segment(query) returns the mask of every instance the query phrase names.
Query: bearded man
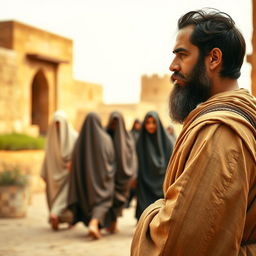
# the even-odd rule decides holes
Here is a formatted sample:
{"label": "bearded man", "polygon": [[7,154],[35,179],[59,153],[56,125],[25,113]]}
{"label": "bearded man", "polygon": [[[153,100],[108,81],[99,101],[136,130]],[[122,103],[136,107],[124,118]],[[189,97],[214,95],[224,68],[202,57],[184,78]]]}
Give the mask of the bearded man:
{"label": "bearded man", "polygon": [[168,256],[215,256],[256,255],[256,120],[256,100],[247,90],[239,88],[238,80],[246,49],[244,38],[236,27],[234,22],[228,14],[215,10],[200,10],[186,13],[178,20],[178,32],[173,52],[175,56],[169,68],[173,73],[171,77],[174,87],[170,97],[170,115],[174,121],[183,123],[183,128],[178,138],[168,166],[163,187],[165,197],[150,205],[143,213],[138,224],[132,241],[131,256]]}

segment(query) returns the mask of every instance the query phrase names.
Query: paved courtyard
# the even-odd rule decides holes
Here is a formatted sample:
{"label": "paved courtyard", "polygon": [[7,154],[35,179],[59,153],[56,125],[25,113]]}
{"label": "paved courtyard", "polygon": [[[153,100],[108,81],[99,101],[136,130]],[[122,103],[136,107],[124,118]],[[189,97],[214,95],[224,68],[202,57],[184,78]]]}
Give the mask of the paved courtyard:
{"label": "paved courtyard", "polygon": [[33,195],[31,204],[28,210],[27,217],[18,219],[0,219],[0,255],[3,256],[128,256],[129,254],[132,236],[136,223],[134,216],[134,204],[130,209],[125,209],[123,216],[119,221],[119,233],[112,235],[103,232],[103,237],[99,240],[92,240],[87,234],[87,228],[81,223],[77,224],[73,229],[67,229],[64,225],[60,231],[52,231],[47,222],[48,211],[47,210],[45,196],[43,193]]}

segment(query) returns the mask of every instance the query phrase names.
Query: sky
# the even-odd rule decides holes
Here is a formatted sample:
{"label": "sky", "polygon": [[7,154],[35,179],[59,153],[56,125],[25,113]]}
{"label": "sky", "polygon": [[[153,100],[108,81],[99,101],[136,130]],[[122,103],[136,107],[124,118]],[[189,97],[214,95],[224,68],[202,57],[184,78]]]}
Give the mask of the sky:
{"label": "sky", "polygon": [[[177,1],[171,0],[42,0],[0,0],[1,5],[0,12],[0,20],[15,20],[69,38],[73,40],[73,52],[74,64],[73,69],[74,79],[100,84],[104,87],[104,103],[138,103],[140,96],[140,81],[142,75],[152,75],[157,73],[161,76],[165,74],[171,74],[168,68],[173,57],[172,51],[177,31],[177,19],[188,11],[208,7],[216,8],[229,14],[235,21],[237,26],[244,35],[247,45],[247,55],[252,52],[251,42],[252,34],[252,0],[181,0]],[[250,89],[250,65],[245,62],[242,69],[242,75],[239,81],[241,87]]]}

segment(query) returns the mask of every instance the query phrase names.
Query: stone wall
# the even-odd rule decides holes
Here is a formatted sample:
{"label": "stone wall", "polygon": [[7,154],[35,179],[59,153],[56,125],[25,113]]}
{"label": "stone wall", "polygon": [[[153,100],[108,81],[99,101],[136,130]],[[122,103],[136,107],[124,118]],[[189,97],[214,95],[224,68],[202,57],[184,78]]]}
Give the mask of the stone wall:
{"label": "stone wall", "polygon": [[159,76],[155,74],[151,76],[149,76],[145,75],[141,77],[141,102],[146,102],[161,103],[167,101],[169,95],[170,89],[171,91],[172,86],[170,82],[170,77],[169,75]]}
{"label": "stone wall", "polygon": [[20,91],[16,89],[17,70],[16,61],[16,55],[15,51],[3,48],[0,48],[0,86],[1,90],[0,97],[0,133],[9,130],[20,130],[22,125],[19,121],[21,116],[17,109],[19,106]]}
{"label": "stone wall", "polygon": [[92,83],[80,81],[74,81],[73,85],[72,83],[72,88],[69,89],[62,106],[61,109],[65,110],[67,112],[69,119],[75,128],[79,130],[81,124],[84,118],[80,116],[81,109],[88,112],[90,111],[94,111],[98,108],[98,104],[102,104],[103,94],[102,86]]}

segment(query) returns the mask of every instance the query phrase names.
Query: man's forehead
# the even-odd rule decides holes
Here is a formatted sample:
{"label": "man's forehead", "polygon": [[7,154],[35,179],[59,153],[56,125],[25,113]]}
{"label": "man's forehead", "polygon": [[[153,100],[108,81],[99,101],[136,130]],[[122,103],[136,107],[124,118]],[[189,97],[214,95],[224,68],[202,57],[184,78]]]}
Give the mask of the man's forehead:
{"label": "man's forehead", "polygon": [[192,26],[187,26],[187,27],[180,29],[177,34],[176,39],[175,45],[174,48],[174,52],[177,49],[186,49],[193,44],[190,42],[190,38],[192,33],[194,29],[194,27]]}

